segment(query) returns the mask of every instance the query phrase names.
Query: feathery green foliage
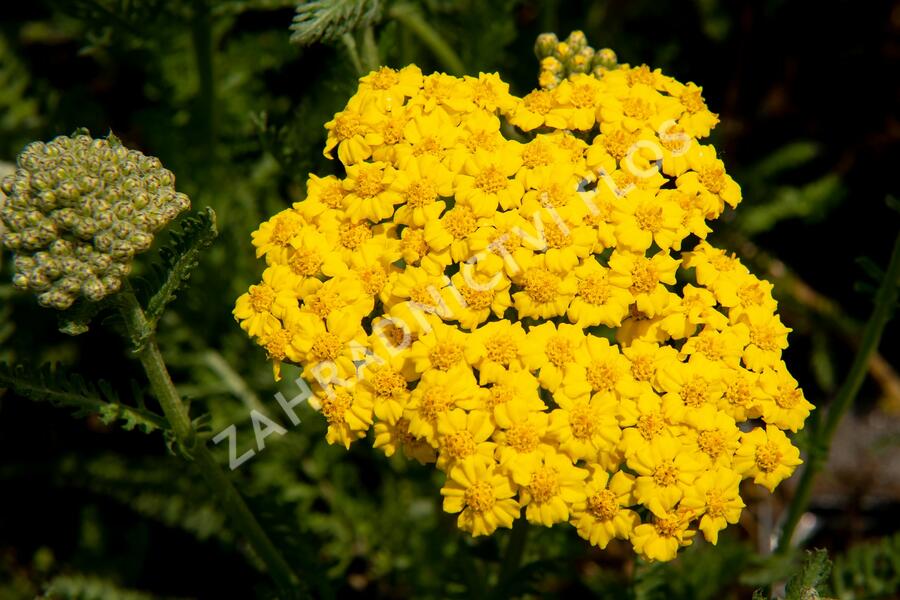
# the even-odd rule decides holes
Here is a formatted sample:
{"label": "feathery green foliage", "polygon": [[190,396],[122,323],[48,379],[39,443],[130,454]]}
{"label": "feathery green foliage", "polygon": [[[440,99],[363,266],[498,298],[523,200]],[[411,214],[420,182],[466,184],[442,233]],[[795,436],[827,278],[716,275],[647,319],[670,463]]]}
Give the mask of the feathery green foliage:
{"label": "feathery green foliage", "polygon": [[121,402],[119,394],[106,381],[90,382],[79,375],[70,373],[57,365],[45,365],[38,369],[20,365],[12,366],[0,363],[0,388],[10,388],[19,395],[38,401],[48,402],[56,406],[73,410],[76,417],[96,415],[108,426],[119,421],[122,428],[129,431],[137,429],[146,433],[169,428],[164,418],[146,408],[141,387],[132,385],[133,406]]}
{"label": "feathery green foliage", "polygon": [[852,547],[845,553],[834,557],[831,579],[831,584],[838,598],[844,599],[885,598],[895,597],[900,591],[900,533],[889,537]]}
{"label": "feathery green foliage", "polygon": [[291,27],[291,42],[305,46],[320,42],[331,42],[358,28],[371,25],[380,18],[381,8],[381,0],[315,0],[298,4]]}

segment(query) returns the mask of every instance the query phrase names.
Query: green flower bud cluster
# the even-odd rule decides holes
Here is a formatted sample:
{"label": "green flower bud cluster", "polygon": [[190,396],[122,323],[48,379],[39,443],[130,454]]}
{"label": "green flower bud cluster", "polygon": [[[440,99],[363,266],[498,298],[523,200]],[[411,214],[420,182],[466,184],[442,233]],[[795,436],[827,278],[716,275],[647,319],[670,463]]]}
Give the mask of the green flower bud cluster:
{"label": "green flower bud cluster", "polygon": [[567,39],[561,42],[554,33],[545,33],[538,36],[535,45],[535,53],[540,62],[539,84],[545,89],[553,89],[565,79],[574,74],[581,73],[591,74],[598,77],[608,70],[616,68],[617,60],[614,50],[604,48],[596,51],[588,44],[584,32],[577,30],[570,33]]}
{"label": "green flower bud cluster", "polygon": [[62,310],[68,307],[80,296],[94,302],[118,291],[130,270],[134,255],[149,249],[155,233],[191,206],[188,197],[174,189],[174,175],[162,166],[158,159],[127,148],[111,133],[107,139],[93,139],[87,135],[61,136],[47,143],[35,142],[27,146],[17,158],[16,171],[0,181],[0,189],[8,197],[0,207],[0,223],[5,224],[0,243],[14,253],[14,286],[35,293],[42,305]]}

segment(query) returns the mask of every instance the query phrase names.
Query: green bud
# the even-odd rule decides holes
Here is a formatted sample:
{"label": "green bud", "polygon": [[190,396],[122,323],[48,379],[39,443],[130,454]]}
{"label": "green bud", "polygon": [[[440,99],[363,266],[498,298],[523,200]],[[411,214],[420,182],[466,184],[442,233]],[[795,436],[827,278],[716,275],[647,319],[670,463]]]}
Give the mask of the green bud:
{"label": "green bud", "polygon": [[615,69],[617,66],[617,57],[615,52],[609,48],[604,48],[597,51],[594,55],[593,66],[595,70],[599,68],[607,70]]}
{"label": "green bud", "polygon": [[17,288],[37,293],[40,304],[60,309],[68,308],[80,295],[94,302],[119,290],[130,269],[134,255],[151,247],[154,234],[191,205],[188,198],[174,189],[175,176],[163,167],[159,160],[123,146],[118,138],[94,139],[83,133],[72,137],[60,136],[47,143],[35,142],[25,147],[18,157],[16,172],[0,180],[0,189],[5,197],[0,196],[0,244],[15,253],[13,281]]}
{"label": "green bud", "polygon": [[559,42],[559,41],[555,33],[542,33],[537,38],[534,50],[537,57],[539,59],[549,56],[554,52]]}
{"label": "green bud", "polygon": [[587,38],[581,30],[573,30],[566,40],[567,45],[570,47],[573,53],[577,53],[588,46]]}

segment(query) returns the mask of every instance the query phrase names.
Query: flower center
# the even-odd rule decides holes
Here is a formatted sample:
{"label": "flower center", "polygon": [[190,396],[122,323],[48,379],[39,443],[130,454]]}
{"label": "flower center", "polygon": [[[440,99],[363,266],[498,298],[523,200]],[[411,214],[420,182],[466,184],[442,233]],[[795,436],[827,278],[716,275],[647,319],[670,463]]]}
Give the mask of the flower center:
{"label": "flower center", "polygon": [[368,240],[372,238],[372,233],[368,224],[362,222],[354,224],[350,223],[345,223],[340,226],[339,232],[341,245],[346,248],[351,250]]}
{"label": "flower center", "polygon": [[532,475],[528,487],[532,498],[538,503],[543,503],[547,502],[559,494],[560,490],[559,473],[554,467],[544,466],[537,469]]}
{"label": "flower center", "polygon": [[642,229],[656,234],[662,228],[663,220],[663,210],[662,205],[650,203],[640,203],[636,209],[634,215],[638,226]]}
{"label": "flower center", "polygon": [[515,360],[518,354],[517,346],[511,336],[503,334],[499,334],[493,336],[486,341],[485,345],[487,358],[502,365],[502,366],[507,367]]}
{"label": "flower center", "polygon": [[688,91],[682,94],[680,101],[687,111],[691,113],[696,113],[705,109],[705,105],[702,99],[701,92],[697,89],[692,91]]}
{"label": "flower center", "polygon": [[508,187],[509,179],[493,165],[489,165],[475,177],[474,186],[481,190],[487,194],[496,194]]}
{"label": "flower center", "polygon": [[631,373],[634,378],[639,381],[650,381],[655,374],[655,370],[652,357],[645,355],[640,355],[632,358]]}
{"label": "flower center", "polygon": [[414,256],[416,260],[409,261],[414,263],[421,259],[428,251],[428,246],[424,235],[424,231],[419,229],[415,229],[407,227],[403,230],[403,235],[400,241],[400,248],[404,254],[410,254]]}
{"label": "flower center", "polygon": [[579,282],[578,293],[581,298],[586,302],[593,305],[604,305],[608,300],[611,293],[610,287],[607,282],[607,277],[606,273],[593,273],[583,280]]}
{"label": "flower center", "polygon": [[572,350],[569,340],[561,336],[557,335],[549,339],[545,346],[545,352],[550,363],[561,369],[574,360],[574,356]]}
{"label": "flower center", "polygon": [[695,351],[706,356],[711,360],[716,361],[720,360],[724,356],[725,350],[725,345],[723,341],[712,336],[706,335],[695,338]]}
{"label": "flower center", "polygon": [[755,453],[755,461],[758,469],[766,473],[774,471],[777,467],[782,457],[781,451],[775,443],[768,442],[764,445],[758,446]]}
{"label": "flower center", "polygon": [[271,309],[276,297],[275,291],[267,284],[249,286],[249,290],[251,305],[254,311],[258,313],[267,312]]}
{"label": "flower center", "polygon": [[317,275],[322,264],[323,260],[317,251],[304,248],[297,248],[289,259],[288,263],[293,272],[301,276],[307,277]]}
{"label": "flower center", "polygon": [[760,305],[765,301],[766,293],[762,285],[758,282],[752,282],[739,287],[737,293],[739,299],[742,306],[756,306]]}
{"label": "flower center", "polygon": [[652,104],[640,97],[631,97],[622,102],[624,115],[640,120],[646,120],[654,113]]}
{"label": "flower center", "polygon": [[791,388],[779,387],[779,393],[775,395],[775,401],[778,406],[785,409],[790,409],[795,407],[800,401],[802,397],[802,391],[798,388]]}
{"label": "flower center", "polygon": [[707,510],[707,514],[713,518],[718,518],[723,516],[725,512],[725,508],[726,500],[721,490],[716,489],[712,489],[706,492]]}
{"label": "flower center", "polygon": [[442,342],[435,345],[429,353],[429,357],[431,364],[439,370],[446,371],[464,359],[464,350],[462,345],[451,342]]}
{"label": "flower center", "polygon": [[430,422],[436,421],[439,415],[443,413],[453,406],[455,402],[450,393],[443,386],[432,386],[425,393],[422,400],[419,412],[424,418]]}
{"label": "flower center", "polygon": [[664,537],[676,537],[680,528],[680,525],[677,519],[673,518],[657,518],[654,524],[656,530],[659,536]]}
{"label": "flower center", "polygon": [[269,357],[276,360],[283,360],[286,356],[286,348],[290,343],[292,339],[292,334],[286,330],[279,330],[271,335],[267,340],[265,346]]}
{"label": "flower center", "polygon": [[581,440],[589,440],[594,434],[598,417],[595,410],[584,404],[580,404],[573,407],[569,412],[569,423],[573,436]]}
{"label": "flower center", "polygon": [[523,166],[530,168],[549,165],[552,161],[552,155],[550,145],[540,140],[535,140],[526,145],[522,153]]}
{"label": "flower center", "polygon": [[319,360],[333,360],[339,356],[341,352],[342,346],[341,339],[335,334],[328,331],[317,336],[310,349],[309,353],[312,358]]}
{"label": "flower center", "polygon": [[537,448],[540,441],[540,437],[536,428],[527,422],[521,422],[513,425],[506,433],[506,443],[519,453],[524,454],[534,451]]}
{"label": "flower center", "polygon": [[486,130],[480,130],[473,133],[464,139],[463,143],[467,150],[472,153],[479,149],[490,151],[496,150],[498,146],[497,136]]}
{"label": "flower center", "polygon": [[492,486],[488,483],[483,481],[477,481],[465,491],[465,501],[467,506],[471,509],[477,512],[485,512],[493,507],[495,500]]}
{"label": "flower center", "polygon": [[371,77],[371,84],[374,88],[382,90],[388,89],[399,82],[399,75],[394,69],[387,67],[382,67]]}
{"label": "flower center", "polygon": [[577,108],[588,108],[594,106],[596,97],[596,89],[590,84],[584,83],[573,86],[572,92],[569,100],[571,104]]}
{"label": "flower center", "polygon": [[657,414],[648,414],[646,415],[641,415],[637,420],[637,428],[644,439],[649,441],[661,433],[664,428],[664,422]]}
{"label": "flower center", "polygon": [[645,257],[638,257],[635,262],[631,272],[632,280],[630,291],[634,294],[650,293],[655,289],[659,282],[658,272],[651,261]]}
{"label": "flower center", "polygon": [[442,441],[442,448],[444,452],[452,458],[457,460],[475,454],[476,450],[476,444],[470,432],[464,429],[463,431],[455,432],[444,437]]}
{"label": "flower center", "polygon": [[695,377],[684,383],[681,389],[681,396],[685,405],[692,408],[698,408],[704,404],[707,399],[709,386],[706,380],[701,377]]}
{"label": "flower center", "polygon": [[302,220],[296,215],[292,213],[286,213],[278,218],[272,231],[271,238],[274,243],[280,246],[288,246],[292,238],[298,234],[302,224]]}
{"label": "flower center", "polygon": [[773,327],[765,325],[750,327],[749,332],[750,343],[757,346],[763,350],[768,351],[777,351],[779,347],[776,338],[777,334]]}
{"label": "flower center", "polygon": [[445,214],[441,221],[444,227],[455,239],[460,240],[464,238],[476,230],[477,226],[477,222],[474,213],[468,206],[456,206]]}
{"label": "flower center", "polygon": [[434,156],[439,158],[443,157],[444,149],[439,140],[433,136],[428,136],[421,139],[415,146],[412,152],[414,156],[418,157],[426,154]]}
{"label": "flower center", "polygon": [[333,311],[346,305],[338,291],[332,288],[326,288],[322,287],[313,295],[307,296],[304,302],[307,309],[324,319]]}
{"label": "flower center", "polygon": [[406,391],[406,382],[402,374],[391,368],[384,367],[371,374],[369,380],[376,396],[380,398],[390,398]]}
{"label": "flower center", "polygon": [[711,458],[715,459],[723,453],[725,449],[725,437],[720,430],[713,429],[701,431],[698,435],[697,441],[700,449]]}
{"label": "flower center", "polygon": [[340,140],[346,140],[358,135],[362,135],[365,131],[365,127],[358,116],[351,113],[346,113],[340,115],[335,118],[335,122],[333,130]]}
{"label": "flower center", "polygon": [[598,520],[605,521],[610,520],[618,514],[619,506],[617,499],[614,493],[607,489],[603,489],[588,497],[587,503],[587,507],[590,513]]}
{"label": "flower center", "polygon": [[352,403],[352,399],[348,391],[342,388],[338,388],[331,393],[325,396],[321,401],[321,411],[328,421],[329,425],[338,425],[345,422],[345,414],[351,407]]}
{"label": "flower center", "polygon": [[523,98],[524,106],[529,111],[543,115],[550,111],[554,103],[551,93],[543,90],[534,90],[528,94]]}
{"label": "flower center", "polygon": [[383,191],[384,187],[382,170],[375,166],[367,168],[362,166],[357,174],[355,185],[355,193],[361,198],[367,199],[375,197]]}
{"label": "flower center", "polygon": [[387,281],[387,275],[384,269],[381,265],[375,264],[358,270],[360,279],[367,294],[374,295],[380,292],[384,287]]}
{"label": "flower center", "polygon": [[746,406],[751,403],[753,396],[753,387],[750,381],[745,377],[737,377],[728,385],[727,385],[723,395],[728,403],[735,406]]}
{"label": "flower center", "polygon": [[327,207],[334,209],[340,208],[342,206],[344,197],[344,189],[340,183],[334,183],[324,188],[320,193],[320,199]]}
{"label": "flower center", "polygon": [[556,299],[560,278],[546,269],[540,268],[531,268],[525,274],[523,278],[523,283],[525,291],[532,300],[540,304],[551,302]]}
{"label": "flower center", "polygon": [[700,169],[699,175],[700,181],[704,187],[712,193],[717,194],[721,192],[725,186],[725,172],[723,168],[718,166],[712,166],[710,167],[705,167]]}
{"label": "flower center", "polygon": [[619,378],[619,373],[615,366],[606,361],[596,360],[589,365],[586,371],[586,379],[593,389],[599,391],[612,391],[615,387],[616,383]]}
{"label": "flower center", "polygon": [[670,463],[667,463],[657,466],[653,473],[654,482],[659,486],[664,487],[672,486],[677,483],[679,473],[676,467]]}
{"label": "flower center", "polygon": [[603,144],[609,154],[619,160],[625,157],[632,145],[635,139],[634,135],[627,132],[623,129],[619,128],[612,131],[601,136]]}
{"label": "flower center", "polygon": [[490,394],[486,401],[487,405],[492,408],[510,401],[515,397],[515,392],[513,388],[507,385],[501,384],[495,384],[490,389]]}
{"label": "flower center", "polygon": [[407,204],[415,208],[425,206],[433,203],[437,196],[437,192],[433,183],[424,179],[419,179],[410,183],[406,193],[406,198]]}
{"label": "flower center", "polygon": [[458,290],[463,298],[467,307],[474,310],[478,310],[490,307],[494,294],[489,290],[477,290],[472,288],[467,285],[458,286]]}

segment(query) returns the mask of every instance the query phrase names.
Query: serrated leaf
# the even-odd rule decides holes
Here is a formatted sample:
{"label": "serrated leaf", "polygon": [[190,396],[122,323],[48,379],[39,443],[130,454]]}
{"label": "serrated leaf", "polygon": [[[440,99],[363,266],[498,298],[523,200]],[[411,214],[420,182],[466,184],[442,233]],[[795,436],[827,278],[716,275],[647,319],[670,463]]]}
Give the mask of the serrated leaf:
{"label": "serrated leaf", "polygon": [[754,167],[754,176],[764,179],[771,178],[789,170],[802,166],[816,157],[820,151],[819,145],[811,141],[797,141],[778,148]]}
{"label": "serrated leaf", "polygon": [[381,16],[381,0],[317,0],[298,4],[291,27],[292,33],[289,41],[304,46],[308,46],[318,42],[333,41],[341,36],[358,28],[373,25]]}
{"label": "serrated leaf", "polygon": [[785,590],[785,600],[809,600],[819,597],[817,587],[826,580],[831,570],[831,562],[826,551],[822,549],[817,549],[813,551],[807,551],[805,560],[799,571],[794,574],[787,582]]}
{"label": "serrated leaf", "polygon": [[208,207],[204,210],[189,216],[181,222],[181,230],[172,232],[168,243],[159,250],[160,260],[151,266],[152,274],[147,278],[148,282],[155,290],[147,299],[145,313],[149,331],[145,332],[148,336],[153,332],[167,305],[175,299],[177,293],[189,279],[194,268],[198,265],[200,256],[203,250],[212,244],[218,234],[215,211]]}
{"label": "serrated leaf", "polygon": [[55,406],[72,409],[76,416],[98,415],[105,424],[120,422],[126,430],[139,429],[146,433],[169,428],[166,420],[161,416],[146,409],[141,401],[139,407],[131,406],[120,401],[118,393],[105,381],[94,383],[86,380],[78,374],[68,373],[60,368],[49,365],[45,365],[38,369],[32,369],[22,365],[12,366],[0,363],[0,389],[7,388],[14,390],[18,394],[35,401],[49,402]]}

